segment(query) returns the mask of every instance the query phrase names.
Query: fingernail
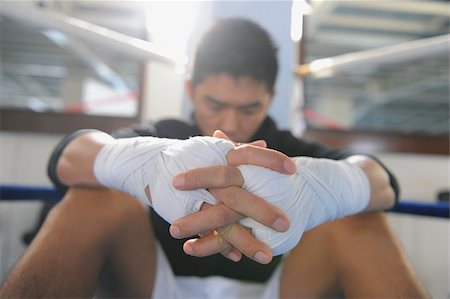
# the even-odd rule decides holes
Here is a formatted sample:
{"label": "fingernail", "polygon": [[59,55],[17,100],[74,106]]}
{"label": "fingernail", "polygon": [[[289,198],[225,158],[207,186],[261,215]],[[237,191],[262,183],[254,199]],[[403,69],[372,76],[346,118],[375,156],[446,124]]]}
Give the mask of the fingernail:
{"label": "fingernail", "polygon": [[171,236],[175,238],[179,238],[181,234],[181,233],[178,227],[173,225],[171,225],[169,229]]}
{"label": "fingernail", "polygon": [[266,264],[270,262],[271,259],[270,256],[265,253],[261,251],[259,251],[254,255],[255,260],[262,264]]}
{"label": "fingernail", "polygon": [[193,250],[191,246],[190,245],[185,243],[184,248],[184,252],[187,254],[192,256],[193,254]]}
{"label": "fingernail", "polygon": [[278,218],[273,222],[272,227],[273,229],[280,232],[283,232],[288,230],[290,226],[290,223],[284,219],[282,218]]}
{"label": "fingernail", "polygon": [[229,254],[228,252],[228,256],[232,261],[237,262],[240,260],[240,256],[234,252],[230,252]]}
{"label": "fingernail", "polygon": [[291,160],[287,160],[285,161],[284,162],[284,166],[283,164],[284,169],[287,173],[292,174],[296,172],[296,167],[295,163]]}
{"label": "fingernail", "polygon": [[184,186],[185,182],[185,178],[182,176],[178,176],[180,175],[176,176],[175,176],[173,180],[173,186],[177,188],[180,188]]}

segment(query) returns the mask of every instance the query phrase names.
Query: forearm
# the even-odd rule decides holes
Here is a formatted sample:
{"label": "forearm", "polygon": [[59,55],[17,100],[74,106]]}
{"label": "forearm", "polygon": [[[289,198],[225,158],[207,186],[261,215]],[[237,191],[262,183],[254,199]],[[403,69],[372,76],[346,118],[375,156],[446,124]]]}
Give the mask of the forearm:
{"label": "forearm", "polygon": [[355,155],[347,158],[346,160],[350,163],[356,165],[361,168],[366,175],[368,179],[371,191],[370,196],[369,203],[364,211],[376,211],[385,210],[391,208],[395,203],[395,193],[392,186],[390,182],[389,176],[385,169],[375,160],[367,156],[361,155]]}
{"label": "forearm", "polygon": [[76,137],[67,144],[56,162],[55,172],[58,179],[61,183],[67,186],[101,186],[95,177],[93,170],[95,159],[98,153],[104,145],[114,141],[115,139],[103,132],[97,131],[90,131]]}

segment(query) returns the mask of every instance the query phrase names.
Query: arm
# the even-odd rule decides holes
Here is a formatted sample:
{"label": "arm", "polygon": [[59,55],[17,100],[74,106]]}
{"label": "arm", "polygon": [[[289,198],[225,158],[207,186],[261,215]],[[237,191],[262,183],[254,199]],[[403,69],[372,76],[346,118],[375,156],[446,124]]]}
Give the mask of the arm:
{"label": "arm", "polygon": [[[56,172],[57,176],[62,183],[69,186],[101,186],[95,177],[93,171],[93,165],[96,157],[101,148],[106,144],[113,142],[115,139],[103,132],[97,131],[83,134],[71,141],[65,148],[56,166]],[[395,202],[395,193],[389,181],[389,177],[385,169],[375,160],[367,156],[359,155],[354,155],[345,160],[360,167],[368,177],[371,190],[371,196],[366,211],[384,210],[392,207]],[[241,155],[232,158],[235,165],[244,164],[243,161],[237,161],[238,157],[243,160],[252,158]],[[281,168],[273,158],[269,163],[272,169]],[[256,161],[260,164],[265,163],[262,160]],[[222,181],[221,183],[228,184],[229,182]],[[188,178],[190,181],[194,178]],[[215,183],[217,187],[219,182]],[[283,171],[283,169],[278,170]]]}
{"label": "arm", "polygon": [[93,167],[96,156],[103,146],[114,141],[114,138],[104,132],[98,131],[90,131],[67,140],[66,138],[59,146],[64,147],[59,157],[52,157],[55,161],[55,169],[49,169],[50,173],[55,172],[55,178],[61,183],[67,186],[81,186],[100,187],[101,185],[96,178],[93,171]]}
{"label": "arm", "polygon": [[[52,158],[54,166],[49,172],[56,182],[66,186],[83,186],[94,187],[107,186],[123,190],[116,185],[102,184],[95,174],[94,167],[100,153],[104,147],[115,149],[117,140],[105,133],[97,131],[93,131],[82,134],[77,134],[65,139],[57,148]],[[253,145],[244,145],[231,149],[227,156],[228,160],[234,163],[252,163],[264,166],[285,173],[292,173],[295,169],[295,165],[287,156],[274,151],[262,148],[265,143],[257,142]],[[236,221],[245,216],[250,217],[255,214],[257,220],[279,231],[284,231],[290,226],[286,215],[279,209],[269,204],[265,201],[252,195],[247,192],[243,192],[244,196],[252,198],[254,204],[243,208]],[[245,235],[245,238],[239,238],[231,239],[229,247],[222,252],[228,257],[233,253],[233,244],[239,244],[245,247],[248,256],[264,263],[269,262],[271,258],[270,249],[264,244],[255,239],[244,229],[236,225],[232,231],[240,232],[240,236]],[[267,259],[255,259],[255,252],[266,252]],[[239,259],[241,253],[234,250],[235,256],[230,258],[234,260]],[[226,173],[222,170],[227,166],[215,169],[220,173]],[[117,162],[116,157],[105,160]],[[145,163],[141,159],[137,159],[139,165]],[[108,169],[104,172],[108,174],[115,172]],[[152,203],[145,192],[147,203]],[[205,180],[200,176],[199,182]],[[283,225],[278,224],[280,218]],[[220,208],[227,208],[222,204]],[[255,211],[264,211],[256,214]],[[226,230],[228,234],[232,230]],[[245,245],[241,241],[245,239]],[[227,212],[221,214],[225,216]]]}
{"label": "arm", "polygon": [[[98,154],[103,147],[108,144],[114,143],[115,139],[108,134],[97,130],[93,130],[64,139],[55,151],[52,158],[54,166],[49,171],[52,175],[62,183],[68,186],[102,186],[95,176],[94,171],[94,164]],[[261,141],[257,141],[251,146],[240,146],[228,152],[227,159],[235,163],[242,164],[254,164],[269,168],[273,170],[288,174],[295,172],[295,164],[286,156],[273,150],[265,149],[265,143]],[[57,154],[58,148],[61,148],[61,152]]]}
{"label": "arm", "polygon": [[[260,237],[280,254],[296,244],[295,237],[299,240],[304,230],[308,230],[324,222],[364,211],[372,211],[390,208],[395,203],[395,193],[390,183],[389,175],[379,163],[370,157],[362,156],[352,156],[340,162],[325,159],[302,158],[298,161],[298,177],[288,183],[276,173],[272,173],[268,176],[259,176],[265,169],[248,170],[240,168],[245,178],[247,190],[264,198],[273,204],[283,201],[270,191],[280,189],[289,190],[293,189],[302,190],[290,195],[286,191],[282,197],[290,198],[291,202],[280,206],[290,217],[294,231],[291,230],[291,237],[280,239],[275,232],[271,237]],[[197,230],[215,230],[214,222],[202,223],[199,219],[213,216],[198,215],[194,214],[174,223],[177,227],[183,227],[183,232],[176,237],[186,237],[196,234]],[[182,175],[186,177],[185,189],[195,188],[196,176],[200,175],[207,177],[208,169],[192,171]],[[254,234],[267,235],[267,229],[246,218],[245,225],[252,228]],[[191,249],[201,256],[205,254],[204,248],[210,248],[206,243],[198,240],[189,244],[195,248]],[[239,200],[239,204],[225,197],[219,199],[233,210],[240,206],[245,199]],[[295,210],[287,210],[281,206],[286,207],[296,205]],[[220,187],[211,180],[208,186],[213,187]],[[210,210],[201,213],[205,214],[214,212]],[[220,245],[215,249],[220,251]],[[258,184],[254,180],[263,182]],[[291,242],[291,245],[282,244]],[[236,221],[234,217],[228,217]]]}
{"label": "arm", "polygon": [[369,203],[364,211],[379,211],[388,209],[394,206],[396,199],[396,192],[391,184],[389,176],[386,170],[376,161],[370,157],[362,155],[355,155],[347,158],[346,160],[362,169],[369,181],[371,193]]}

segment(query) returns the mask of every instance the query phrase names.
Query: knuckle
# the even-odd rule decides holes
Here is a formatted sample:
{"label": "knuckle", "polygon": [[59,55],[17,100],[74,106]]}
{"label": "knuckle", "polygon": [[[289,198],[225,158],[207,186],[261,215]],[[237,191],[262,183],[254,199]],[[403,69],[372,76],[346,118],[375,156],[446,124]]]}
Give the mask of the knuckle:
{"label": "knuckle", "polygon": [[228,225],[219,229],[218,230],[218,239],[220,246],[222,250],[227,250],[232,248],[232,245],[230,241],[229,243],[229,235],[233,233],[235,224],[230,224],[232,225]]}
{"label": "knuckle", "polygon": [[230,224],[231,216],[228,210],[221,208],[223,209],[218,209],[215,213],[213,221],[216,227],[222,227],[226,225]]}
{"label": "knuckle", "polygon": [[196,184],[197,178],[195,174],[191,171],[184,173],[185,183],[185,185],[188,186],[194,186]]}
{"label": "knuckle", "polygon": [[233,174],[232,169],[233,168],[226,168],[226,170],[224,172],[224,179],[226,184],[231,185],[233,181],[234,172]]}
{"label": "knuckle", "polygon": [[211,176],[208,175],[205,169],[195,169],[197,170],[192,170],[186,173],[187,178],[186,179],[186,184],[194,188],[207,188],[210,180]]}
{"label": "knuckle", "polygon": [[243,157],[247,159],[252,157],[252,153],[254,153],[254,146],[253,146],[249,144],[244,144],[240,146],[241,152],[243,156]]}
{"label": "knuckle", "polygon": [[197,172],[192,172],[190,173],[191,177],[191,182],[195,187],[199,187],[204,185],[205,183],[205,177],[201,175]]}
{"label": "knuckle", "polygon": [[218,186],[225,187],[239,185],[240,183],[241,173],[238,168],[237,168],[233,166],[226,166],[228,167],[223,167],[221,168],[217,177],[220,178],[220,182],[218,182]]}
{"label": "knuckle", "polygon": [[233,247],[232,246],[225,238],[225,237],[220,234],[219,235],[217,239],[218,244],[220,249],[220,251],[229,250]]}
{"label": "knuckle", "polygon": [[241,187],[244,182],[244,180],[240,170],[236,167],[230,167],[230,181],[233,185],[237,185],[237,186]]}
{"label": "knuckle", "polygon": [[219,180],[218,184],[221,186],[227,186],[230,184],[232,177],[231,175],[228,167],[223,167],[219,169],[217,177]]}
{"label": "knuckle", "polygon": [[244,145],[239,145],[239,146],[235,148],[235,152],[234,152],[232,164],[235,165],[239,165],[244,164],[249,162],[249,160],[252,156],[252,146],[247,144],[242,144]]}
{"label": "knuckle", "polygon": [[241,188],[231,187],[227,189],[227,191],[226,195],[224,198],[225,204],[229,207],[233,209],[236,209],[239,205],[240,199],[241,193],[240,195]]}
{"label": "knuckle", "polygon": [[271,205],[263,199],[253,194],[249,193],[246,199],[246,206],[251,207],[256,211],[257,210],[258,212],[256,216],[258,217],[258,221],[263,223],[264,224],[270,223],[279,217],[279,208],[276,207]]}

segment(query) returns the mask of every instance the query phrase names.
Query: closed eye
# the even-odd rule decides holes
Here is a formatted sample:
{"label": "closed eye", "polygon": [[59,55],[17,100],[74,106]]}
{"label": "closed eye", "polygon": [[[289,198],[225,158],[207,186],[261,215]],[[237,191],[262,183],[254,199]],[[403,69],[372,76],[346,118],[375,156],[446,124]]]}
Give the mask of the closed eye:
{"label": "closed eye", "polygon": [[210,102],[209,101],[208,106],[211,110],[218,112],[216,111],[220,111],[226,107],[226,105],[224,105],[217,103]]}
{"label": "closed eye", "polygon": [[217,100],[214,97],[210,96],[206,95],[208,96],[205,96],[205,100],[207,104],[208,107],[212,110],[217,112],[227,107],[228,107],[228,105]]}
{"label": "closed eye", "polygon": [[256,107],[252,108],[239,108],[239,111],[245,115],[253,115],[259,112],[260,111],[260,107]]}

